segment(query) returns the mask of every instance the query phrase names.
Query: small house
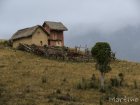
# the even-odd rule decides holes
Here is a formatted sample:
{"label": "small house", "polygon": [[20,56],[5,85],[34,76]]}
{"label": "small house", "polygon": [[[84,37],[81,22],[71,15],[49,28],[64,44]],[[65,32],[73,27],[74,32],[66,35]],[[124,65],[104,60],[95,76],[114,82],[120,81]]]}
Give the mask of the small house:
{"label": "small house", "polygon": [[31,45],[34,44],[40,46],[48,45],[49,33],[46,31],[45,30],[42,26],[38,25],[35,26],[19,30],[12,36],[11,40],[13,44],[13,48],[17,48],[18,47],[20,43]]}
{"label": "small house", "polygon": [[64,46],[64,31],[65,31],[69,30],[60,22],[45,21],[43,25],[42,25],[46,31],[50,34],[48,42],[49,47],[50,46]]}

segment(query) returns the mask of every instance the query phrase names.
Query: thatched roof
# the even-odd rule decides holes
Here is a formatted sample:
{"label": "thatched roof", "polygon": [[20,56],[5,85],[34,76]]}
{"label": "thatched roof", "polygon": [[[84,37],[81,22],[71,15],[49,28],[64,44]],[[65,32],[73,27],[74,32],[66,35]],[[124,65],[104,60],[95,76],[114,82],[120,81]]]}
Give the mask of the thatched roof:
{"label": "thatched roof", "polygon": [[49,21],[45,21],[43,25],[44,27],[45,24],[49,26],[51,30],[56,30],[67,31],[68,29],[60,22],[55,22]]}
{"label": "thatched roof", "polygon": [[19,39],[32,36],[37,29],[40,28],[48,35],[48,34],[42,26],[38,25],[31,27],[19,30],[11,37],[11,40]]}

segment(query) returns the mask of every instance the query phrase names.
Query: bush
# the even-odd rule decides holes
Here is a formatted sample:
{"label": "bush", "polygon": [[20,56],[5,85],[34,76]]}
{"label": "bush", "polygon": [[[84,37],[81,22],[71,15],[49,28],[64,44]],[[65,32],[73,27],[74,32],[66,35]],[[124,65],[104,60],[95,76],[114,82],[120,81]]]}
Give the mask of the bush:
{"label": "bush", "polygon": [[11,44],[10,41],[4,40],[5,41],[0,41],[0,45],[5,47],[10,46],[11,48]]}
{"label": "bush", "polygon": [[61,94],[61,90],[59,89],[57,89],[56,92],[57,94]]}
{"label": "bush", "polygon": [[138,81],[134,80],[134,89],[137,89],[138,87],[137,82]]}
{"label": "bush", "polygon": [[43,75],[41,79],[42,81],[42,83],[47,83],[47,79],[46,75]]}
{"label": "bush", "polygon": [[87,80],[83,78],[82,77],[82,81],[77,84],[77,89],[84,89],[82,90],[90,89],[94,88],[92,89],[98,89],[99,85],[98,87],[99,84],[97,80],[92,80],[92,78],[88,80],[87,78]]}
{"label": "bush", "polygon": [[96,81],[96,77],[94,73],[91,78],[91,80]]}
{"label": "bush", "polygon": [[110,80],[111,82],[111,86],[116,87],[120,86],[119,85],[119,82],[117,78],[111,78]]}
{"label": "bush", "polygon": [[77,88],[77,89],[81,89],[86,90],[88,88],[87,83],[87,81],[83,78],[82,77],[82,81],[78,83]]}
{"label": "bush", "polygon": [[5,90],[4,85],[2,84],[0,84],[0,96],[1,98],[2,94]]}
{"label": "bush", "polygon": [[100,97],[100,101],[99,102],[100,104],[98,105],[103,105],[103,101],[104,101],[102,97]]}
{"label": "bush", "polygon": [[64,77],[63,82],[67,82],[67,79],[65,78]]}
{"label": "bush", "polygon": [[29,93],[31,92],[31,88],[28,84],[25,88],[24,92]]}
{"label": "bush", "polygon": [[118,76],[119,77],[112,78],[110,79],[111,83],[111,86],[116,87],[123,86],[124,78],[124,74],[123,73],[119,73]]}
{"label": "bush", "polygon": [[118,75],[120,80],[119,83],[120,86],[124,85],[123,84],[124,78],[124,74],[123,73],[119,73]]}

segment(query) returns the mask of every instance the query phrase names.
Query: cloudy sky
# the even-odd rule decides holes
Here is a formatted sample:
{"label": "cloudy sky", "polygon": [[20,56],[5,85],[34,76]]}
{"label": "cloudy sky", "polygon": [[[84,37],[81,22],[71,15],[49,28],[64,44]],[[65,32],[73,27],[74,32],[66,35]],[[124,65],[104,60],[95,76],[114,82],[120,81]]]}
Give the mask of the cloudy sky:
{"label": "cloudy sky", "polygon": [[125,59],[132,61],[136,61],[140,62],[140,0],[0,0],[0,39],[7,39],[11,37],[13,33],[20,29],[32,26],[39,24],[42,25],[45,20],[54,21],[59,21],[63,22],[65,26],[69,29],[65,34],[65,45],[70,46],[81,45],[83,46],[88,45],[88,47],[92,47],[96,42],[101,41],[106,41],[110,43],[112,48],[114,52],[116,52],[118,58]]}

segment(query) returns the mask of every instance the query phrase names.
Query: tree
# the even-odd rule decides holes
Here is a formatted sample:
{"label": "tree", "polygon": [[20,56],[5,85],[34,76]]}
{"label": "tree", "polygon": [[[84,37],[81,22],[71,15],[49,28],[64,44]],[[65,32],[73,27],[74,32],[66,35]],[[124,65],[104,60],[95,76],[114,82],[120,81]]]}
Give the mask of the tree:
{"label": "tree", "polygon": [[101,88],[100,87],[101,91],[104,91],[104,83],[105,73],[108,73],[111,69],[110,65],[111,59],[111,49],[110,45],[106,42],[97,42],[94,47],[93,47],[91,51],[92,55],[94,58],[96,62],[96,69],[99,70],[101,75],[100,74]]}

